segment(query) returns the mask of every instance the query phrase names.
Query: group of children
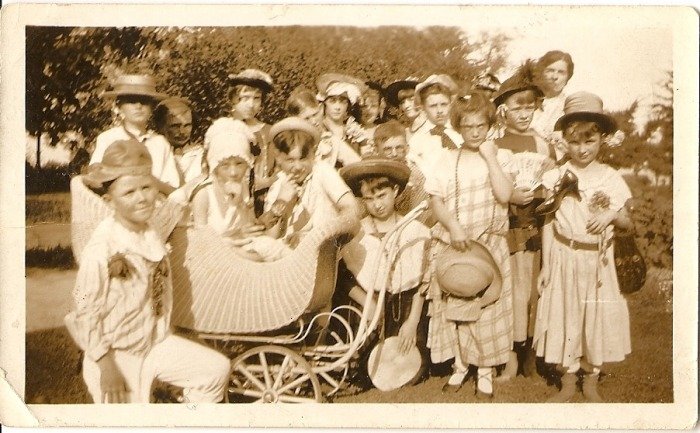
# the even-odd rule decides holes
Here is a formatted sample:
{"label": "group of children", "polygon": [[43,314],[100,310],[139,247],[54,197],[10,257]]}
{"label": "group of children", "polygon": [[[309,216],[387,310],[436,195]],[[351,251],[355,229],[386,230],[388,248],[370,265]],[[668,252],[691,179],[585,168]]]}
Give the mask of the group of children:
{"label": "group of children", "polygon": [[[552,132],[560,131],[567,145],[565,156],[531,126],[547,94],[524,67],[498,87],[460,89],[451,77],[438,73],[423,80],[403,79],[385,88],[344,74],[324,74],[316,81],[317,91],[295,88],[285,105],[290,116],[270,126],[256,119],[274,83],[263,71],[247,70],[231,77],[231,115],[212,122],[202,145],[186,145],[197,151],[184,169],[165,136],[147,130],[151,112],[165,111],[163,125],[178,119],[191,127],[192,118],[175,109],[189,104],[158,93],[150,76],[124,76],[110,93],[122,123],[100,135],[83,182],[114,208],[114,217],[101,223],[82,255],[74,296],[77,308],[67,318],[69,330],[85,353],[84,377],[95,401],[148,401],[146,389],[154,377],[184,385],[191,401],[220,401],[228,373],[222,354],[177,336],[169,330],[170,287],[167,250],[147,224],[159,196],[175,196],[192,210],[182,223],[220,233],[242,256],[255,261],[275,261],[295,247],[308,230],[337,215],[360,221],[360,230],[341,250],[343,278],[337,285],[343,301],[364,304],[367,297],[375,297],[375,272],[387,273],[382,335],[398,337],[402,354],[417,346],[423,356],[423,378],[430,364],[452,362],[453,371],[442,392],[456,392],[473,376],[477,397],[491,400],[496,382],[534,373],[534,361],[559,367],[537,371],[559,372],[561,388],[549,401],[564,402],[574,397],[580,377],[585,398],[598,403],[597,383],[602,363],[620,361],[630,352],[629,316],[616,278],[612,246],[614,228],[631,226],[625,205],[631,194],[620,174],[597,160],[606,136],[615,132],[615,124],[596,95],[580,91],[567,97]],[[395,261],[378,267],[383,237],[396,236]],[[398,233],[394,231],[402,216],[425,201],[430,207]],[[396,107],[399,119],[388,120],[381,114],[387,103]],[[573,69],[574,64],[555,56],[555,64]],[[177,368],[166,357],[177,352]],[[190,353],[199,360],[195,366],[187,361]]]}

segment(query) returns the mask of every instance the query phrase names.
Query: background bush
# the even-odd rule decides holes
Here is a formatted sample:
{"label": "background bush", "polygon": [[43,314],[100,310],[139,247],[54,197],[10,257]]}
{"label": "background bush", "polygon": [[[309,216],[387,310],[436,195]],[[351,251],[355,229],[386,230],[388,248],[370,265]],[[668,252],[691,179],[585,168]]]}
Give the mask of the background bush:
{"label": "background bush", "polygon": [[[480,37],[472,43],[458,28],[448,27],[381,27],[375,28],[290,26],[286,27],[105,28],[27,27],[27,128],[30,133],[48,132],[53,136],[70,129],[81,131],[91,141],[112,122],[110,106],[99,97],[117,75],[130,72],[149,72],[157,77],[160,91],[189,98],[193,102],[196,119],[194,137],[201,137],[213,119],[229,112],[227,76],[247,68],[258,68],[271,74],[275,81],[275,87],[261,116],[266,122],[274,122],[283,116],[284,102],[294,87],[303,85],[313,90],[316,77],[325,72],[341,72],[386,84],[409,75],[422,76],[438,72],[447,73],[461,81],[470,82],[473,76],[489,68],[496,72],[505,64],[505,36],[498,34]],[[478,49],[489,54],[478,59],[466,59]]]}

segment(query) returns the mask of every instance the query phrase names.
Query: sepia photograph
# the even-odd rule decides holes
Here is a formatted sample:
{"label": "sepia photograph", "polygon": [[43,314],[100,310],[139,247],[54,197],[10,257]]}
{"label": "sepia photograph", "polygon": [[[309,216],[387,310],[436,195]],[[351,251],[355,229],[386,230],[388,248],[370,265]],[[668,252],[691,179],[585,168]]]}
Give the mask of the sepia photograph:
{"label": "sepia photograph", "polygon": [[[378,427],[692,427],[697,420],[697,13],[689,8],[614,7],[338,6],[104,6],[98,18],[92,6],[15,5],[3,11],[3,46],[2,151],[2,333],[16,339],[15,351],[2,339],[2,366],[21,364],[7,375],[5,388],[39,425],[164,425],[162,418],[129,419],[130,407],[145,414],[178,413],[166,425]],[[249,403],[292,404],[273,410]],[[310,411],[297,403],[322,403]],[[205,417],[207,411],[236,417]]]}

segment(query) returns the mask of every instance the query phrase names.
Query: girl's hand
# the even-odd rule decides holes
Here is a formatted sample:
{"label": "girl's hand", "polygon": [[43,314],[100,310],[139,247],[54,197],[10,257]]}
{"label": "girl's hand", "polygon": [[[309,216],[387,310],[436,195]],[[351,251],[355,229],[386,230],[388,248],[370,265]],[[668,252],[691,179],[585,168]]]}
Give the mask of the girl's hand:
{"label": "girl's hand", "polygon": [[243,238],[256,237],[262,235],[265,230],[265,226],[257,224],[251,224],[241,228],[241,235]]}
{"label": "girl's hand", "polygon": [[450,243],[452,247],[459,251],[466,251],[469,247],[469,241],[466,233],[462,227],[456,224],[450,231]]}
{"label": "girl's hand", "polygon": [[297,194],[297,184],[288,178],[281,183],[281,185],[277,199],[287,202],[291,201]]}
{"label": "girl's hand", "polygon": [[537,282],[537,286],[538,294],[542,295],[542,291],[544,287],[545,287],[549,284],[550,276],[550,269],[548,265],[547,266],[543,266],[540,271]]}
{"label": "girl's hand", "polygon": [[401,354],[408,354],[412,347],[416,346],[416,338],[417,328],[416,324],[406,321],[400,328],[398,335],[399,339],[399,350]]}
{"label": "girl's hand", "polygon": [[594,234],[599,234],[603,232],[611,223],[615,217],[616,212],[612,211],[608,211],[594,215],[588,220],[586,228],[589,233]]}
{"label": "girl's hand", "polygon": [[519,188],[514,188],[511,197],[510,202],[519,205],[526,205],[532,202],[534,198],[534,192],[522,187],[517,187]]}
{"label": "girl's hand", "polygon": [[112,352],[107,352],[97,363],[100,370],[100,386],[102,394],[102,403],[128,403],[126,382],[121,372],[114,361]]}
{"label": "girl's hand", "polygon": [[478,147],[478,151],[484,160],[489,161],[495,161],[498,149],[494,142],[490,140],[486,140]]}

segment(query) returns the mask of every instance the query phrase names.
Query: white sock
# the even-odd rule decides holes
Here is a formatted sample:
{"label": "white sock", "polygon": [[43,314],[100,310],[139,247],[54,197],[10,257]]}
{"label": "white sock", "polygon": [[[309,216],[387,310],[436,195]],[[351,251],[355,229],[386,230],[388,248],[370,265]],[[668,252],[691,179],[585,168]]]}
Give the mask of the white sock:
{"label": "white sock", "polygon": [[577,373],[580,368],[581,367],[580,360],[576,360],[569,368],[567,372],[568,373]]}

